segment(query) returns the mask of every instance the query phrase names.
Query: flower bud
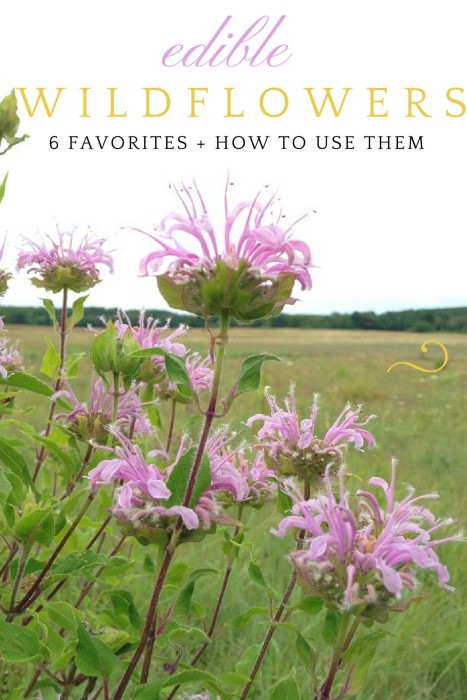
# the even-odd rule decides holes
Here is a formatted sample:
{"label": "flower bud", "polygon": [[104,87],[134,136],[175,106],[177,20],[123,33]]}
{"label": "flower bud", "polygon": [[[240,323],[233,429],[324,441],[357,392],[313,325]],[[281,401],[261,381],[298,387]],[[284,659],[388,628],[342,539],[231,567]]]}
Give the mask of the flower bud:
{"label": "flower bud", "polygon": [[0,269],[0,296],[3,296],[6,292],[8,288],[8,283],[9,281],[12,277],[12,275],[4,270]]}
{"label": "flower bud", "polygon": [[[24,141],[29,136],[25,135],[20,137],[16,136],[20,122],[17,113],[17,102],[14,90],[0,102],[0,156],[15,145]],[[0,189],[0,202],[4,192],[6,180],[6,176]],[[2,142],[4,139],[8,146],[2,150]]]}
{"label": "flower bud", "polygon": [[0,102],[0,142],[3,138],[8,142],[12,141],[15,137],[19,126],[19,119],[17,113],[17,100],[14,91],[13,91]]}
{"label": "flower bud", "polygon": [[116,328],[110,320],[106,326],[106,330],[100,333],[94,340],[91,346],[90,353],[90,358],[98,373],[102,376],[109,372],[116,373],[123,375],[124,379],[133,379],[137,372],[142,359],[133,357],[132,358],[131,353],[140,349],[139,345],[128,328],[120,337]]}

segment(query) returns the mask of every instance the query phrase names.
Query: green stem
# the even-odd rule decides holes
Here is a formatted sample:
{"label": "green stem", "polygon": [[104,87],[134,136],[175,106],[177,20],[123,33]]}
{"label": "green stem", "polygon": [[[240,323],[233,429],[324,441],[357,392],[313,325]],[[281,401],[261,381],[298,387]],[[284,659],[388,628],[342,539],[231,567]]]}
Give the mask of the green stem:
{"label": "green stem", "polygon": [[93,453],[94,449],[93,445],[89,444],[86,453],[81,464],[80,468],[76,474],[74,480],[70,482],[61,496],[59,500],[61,501],[69,497],[74,490],[76,486],[77,486],[87,467],[88,466]]}
{"label": "green stem", "polygon": [[[157,610],[153,622],[152,628],[146,646],[140,680],[140,684],[146,684],[148,679],[152,657],[156,636],[157,614]],[[164,550],[160,549],[158,553],[158,570],[160,573],[163,563]]]}
{"label": "green stem", "polygon": [[[60,359],[57,378],[54,384],[54,393],[60,390],[62,382],[62,372],[65,364],[67,325],[67,308],[68,290],[65,285],[63,289],[60,330]],[[46,453],[46,448],[43,444],[38,453],[35,468],[32,477],[32,482],[36,482],[40,469],[45,459]],[[46,439],[49,435],[52,427],[52,420],[55,412],[56,402],[54,399],[51,403],[44,436]]]}
{"label": "green stem", "polygon": [[[117,372],[113,372],[113,401],[112,416],[111,423],[114,424],[117,420],[118,416],[119,398],[119,392],[120,374]],[[114,439],[113,433],[109,431],[107,442],[107,447],[111,447]]]}
{"label": "green stem", "polygon": [[10,600],[9,609],[8,613],[6,617],[6,621],[9,622],[14,618],[15,614],[16,597],[21,581],[27,562],[30,548],[24,545],[20,545],[20,557],[18,563],[17,571],[14,582]]}
{"label": "green stem", "polygon": [[[231,554],[229,555],[227,564],[215,607],[209,628],[207,634],[208,639],[195,654],[191,661],[191,666],[195,666],[211,642],[213,638],[220,611],[225,595],[231,574],[235,557]],[[231,539],[235,539],[239,533],[241,525],[237,525]],[[238,505],[238,513],[237,517],[240,521],[243,509],[243,504]]]}
{"label": "green stem", "polygon": [[350,613],[346,613],[342,616],[334,645],[333,655],[330,668],[326,679],[320,689],[319,700],[330,700],[330,695],[335,677],[339,668],[342,653],[351,640],[348,640],[347,633],[350,617]]}
{"label": "green stem", "polygon": [[172,400],[171,405],[171,411],[169,427],[166,444],[166,452],[168,453],[170,449],[172,441],[175,421],[176,410],[177,404],[175,400]]}
{"label": "green stem", "polygon": [[[213,383],[208,407],[205,413],[205,418],[197,449],[182,505],[189,508],[200,466],[202,457],[205,451],[206,444],[213,421],[215,417],[226,345],[228,338],[229,316],[228,310],[221,313],[220,324],[220,331],[216,339],[217,343],[217,351],[215,361]],[[138,646],[126,670],[112,700],[121,700],[130,681],[133,673],[147,645],[153,626],[160,595],[174,555],[176,546],[182,531],[183,523],[180,517],[175,526],[171,540],[166,550],[159,574],[157,578],[149,606],[144,629]]]}
{"label": "green stem", "polygon": [[137,648],[122,678],[114,696],[114,700],[121,700],[130,681],[137,664],[145,649],[149,639],[154,623],[157,607],[162,589],[174,555],[178,537],[174,539],[176,532],[175,529],[169,545],[165,551],[164,559],[154,589],[150,602],[144,628]]}
{"label": "green stem", "polygon": [[[244,700],[248,695],[266,655],[268,649],[278,625],[281,620],[288,603],[295,587],[297,579],[297,575],[294,569],[289,581],[287,587],[280,604],[269,627],[248,680],[244,687],[239,700]],[[304,484],[304,500],[309,500],[311,489],[310,480],[305,477]],[[297,538],[297,548],[302,549],[304,545],[305,529],[299,531]]]}
{"label": "green stem", "polygon": [[[202,644],[193,657],[190,664],[193,668],[202,656],[212,641],[217,623],[221,607],[223,602],[230,578],[233,566],[234,559],[234,555],[229,555],[227,565],[225,571],[209,628],[207,632],[207,641]],[[176,685],[167,697],[167,700],[172,700],[176,695],[181,685]],[[243,504],[240,504],[238,508],[238,520],[241,519],[243,508]],[[240,530],[240,526],[237,525],[232,536],[232,540],[237,536]]]}
{"label": "green stem", "polygon": [[3,564],[0,570],[0,580],[6,580],[8,577],[8,569],[10,564],[14,558],[18,550],[18,546],[17,543],[13,543],[11,547],[10,552],[6,560]]}

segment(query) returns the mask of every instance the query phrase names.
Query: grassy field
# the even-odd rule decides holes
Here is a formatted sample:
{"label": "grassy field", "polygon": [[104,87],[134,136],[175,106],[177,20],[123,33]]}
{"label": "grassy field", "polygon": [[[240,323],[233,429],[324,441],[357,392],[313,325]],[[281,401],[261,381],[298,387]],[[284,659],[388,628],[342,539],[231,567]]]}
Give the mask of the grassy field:
{"label": "grassy field", "polygon": [[[320,428],[328,427],[348,400],[364,405],[365,413],[378,416],[370,425],[378,443],[375,449],[364,454],[349,453],[349,466],[355,482],[364,483],[373,473],[388,477],[391,456],[399,458],[399,496],[404,495],[403,483],[411,483],[419,493],[438,491],[441,499],[432,506],[438,515],[456,517],[462,524],[467,506],[465,482],[467,442],[467,336],[440,334],[435,339],[444,343],[449,352],[448,366],[440,373],[430,374],[399,366],[387,374],[387,367],[400,360],[410,361],[432,370],[440,366],[441,349],[432,346],[426,354],[420,351],[420,343],[431,338],[419,334],[347,331],[235,329],[231,335],[224,378],[226,388],[245,356],[265,352],[279,355],[283,362],[265,365],[264,382],[280,400],[285,395],[291,380],[296,382],[297,403],[305,418],[315,392],[320,394]],[[390,630],[395,634],[380,642],[380,650],[371,669],[368,685],[361,697],[367,700],[462,700],[467,697],[467,574],[465,545],[455,543],[444,548],[440,557],[449,567],[456,592],[452,595],[428,583],[429,599],[414,605],[405,614],[393,619]],[[250,582],[245,585],[240,564],[235,571],[222,615],[223,633],[211,651],[216,667],[232,671],[240,649],[261,642],[264,626],[256,622],[240,630],[231,627],[227,623],[252,604],[258,605],[258,590]],[[292,540],[278,541],[266,531],[278,522],[278,515],[272,511],[267,515],[250,513],[247,524],[257,545],[258,556],[272,584],[280,594],[290,571],[285,556]],[[287,629],[279,629],[254,696],[259,700],[268,698],[266,689],[293,665],[299,666],[293,639]],[[18,338],[29,369],[38,367],[44,346],[43,338],[49,332],[43,328],[9,327],[10,338]],[[264,399],[259,391],[239,398],[232,411],[232,422],[238,428],[252,414],[262,410]],[[88,331],[77,330],[69,340],[69,352],[85,351],[93,337]],[[218,545],[212,540],[203,547],[203,565],[223,566],[218,554]],[[194,349],[204,352],[207,346],[206,333],[191,330],[187,341]],[[39,401],[28,419],[38,426],[44,424],[48,403]],[[320,636],[314,619],[303,620],[303,632],[311,640]],[[199,586],[197,596],[216,595],[216,586],[211,583]],[[190,414],[190,408],[178,414],[178,429]],[[80,392],[84,392],[84,381],[80,379],[77,385]],[[306,690],[306,676],[298,675]],[[84,375],[89,375],[89,367],[84,365]],[[327,662],[324,658],[319,660],[319,668]],[[182,555],[189,558],[191,554],[187,549]]]}

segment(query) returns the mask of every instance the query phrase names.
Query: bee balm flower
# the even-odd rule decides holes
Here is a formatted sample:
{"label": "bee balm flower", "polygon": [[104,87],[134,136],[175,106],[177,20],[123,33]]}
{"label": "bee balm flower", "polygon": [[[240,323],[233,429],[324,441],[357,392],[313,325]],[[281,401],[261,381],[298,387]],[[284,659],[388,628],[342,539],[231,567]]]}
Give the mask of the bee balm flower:
{"label": "bee balm flower", "polygon": [[[296,281],[305,289],[311,289],[311,278],[308,270],[311,265],[311,254],[307,244],[293,237],[294,224],[285,230],[275,221],[267,222],[266,218],[275,203],[274,196],[261,204],[259,194],[252,201],[244,201],[229,209],[227,198],[227,183],[224,200],[225,217],[223,241],[218,240],[201,194],[194,182],[193,188],[184,186],[177,193],[183,208],[183,213],[171,213],[163,219],[158,233],[150,236],[157,244],[157,249],[141,261],[142,274],[156,273],[159,289],[170,306],[206,317],[227,313],[243,322],[278,314],[286,304],[295,303],[290,294]],[[188,244],[182,243],[182,237],[188,238]]]}
{"label": "bee balm flower", "polygon": [[100,281],[98,266],[106,265],[113,272],[113,261],[111,256],[103,250],[102,246],[104,239],[91,238],[88,234],[76,245],[73,232],[58,232],[58,242],[49,237],[49,243],[27,240],[31,250],[22,252],[18,257],[16,269],[27,268],[28,273],[36,275],[30,279],[36,287],[43,288],[54,293],[60,292],[65,288],[78,293],[90,289]]}
{"label": "bee balm flower", "polygon": [[266,389],[265,396],[270,408],[270,415],[258,414],[251,417],[247,422],[248,427],[258,421],[264,422],[258,432],[261,447],[265,450],[266,458],[275,470],[286,475],[296,475],[301,478],[307,478],[313,481],[320,481],[328,464],[339,465],[342,461],[347,446],[352,443],[360,451],[366,443],[370,448],[375,446],[374,436],[364,427],[373,416],[360,420],[361,407],[351,411],[351,405],[347,404],[332,426],[328,430],[322,439],[315,435],[315,425],[318,413],[318,395],[315,395],[310,417],[300,421],[296,408],[294,384],[292,384],[285,402],[284,408],[280,407],[275,398]]}
{"label": "bee balm flower", "polygon": [[404,589],[413,590],[416,585],[416,569],[426,569],[436,573],[440,587],[450,590],[448,569],[439,561],[435,548],[446,542],[463,540],[459,534],[437,539],[434,535],[438,530],[453,523],[451,519],[436,519],[432,512],[420,504],[424,500],[436,498],[436,493],[414,497],[412,489],[402,501],[395,501],[395,460],[392,466],[391,484],[378,477],[370,479],[369,484],[382,490],[386,507],[381,507],[373,493],[359,490],[354,498],[345,489],[343,468],[339,473],[339,496],[334,495],[328,467],[324,479],[326,493],[306,501],[296,500],[291,515],[282,520],[274,534],[282,537],[290,527],[305,531],[305,547],[291,553],[290,558],[304,586],[311,595],[318,595],[327,605],[384,621],[388,610],[403,610],[407,602],[400,600]]}

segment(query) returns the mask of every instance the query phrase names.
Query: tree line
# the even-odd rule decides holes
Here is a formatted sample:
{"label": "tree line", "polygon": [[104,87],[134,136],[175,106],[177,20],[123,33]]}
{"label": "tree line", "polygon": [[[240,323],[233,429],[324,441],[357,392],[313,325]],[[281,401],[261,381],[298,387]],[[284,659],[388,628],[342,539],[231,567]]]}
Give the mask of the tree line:
{"label": "tree line", "polygon": [[[283,313],[278,316],[252,323],[254,327],[279,328],[332,329],[345,329],[403,331],[426,333],[441,331],[467,333],[467,307],[438,309],[414,309],[386,312],[378,314],[371,311],[347,313],[332,313],[328,315],[290,314]],[[7,324],[36,325],[50,325],[51,321],[46,310],[42,307],[24,306],[6,306],[1,308],[1,314]],[[171,319],[171,326],[186,324],[191,327],[201,327],[205,324],[201,318],[188,314],[177,314],[162,310],[152,310],[148,309],[145,316],[159,319],[162,325]],[[102,326],[102,319],[110,319],[115,317],[117,308],[93,307],[86,307],[83,320],[78,325],[85,327],[89,325],[96,327]],[[139,310],[131,310],[126,312],[132,323],[137,325]],[[61,310],[57,308],[56,312],[58,318]]]}

